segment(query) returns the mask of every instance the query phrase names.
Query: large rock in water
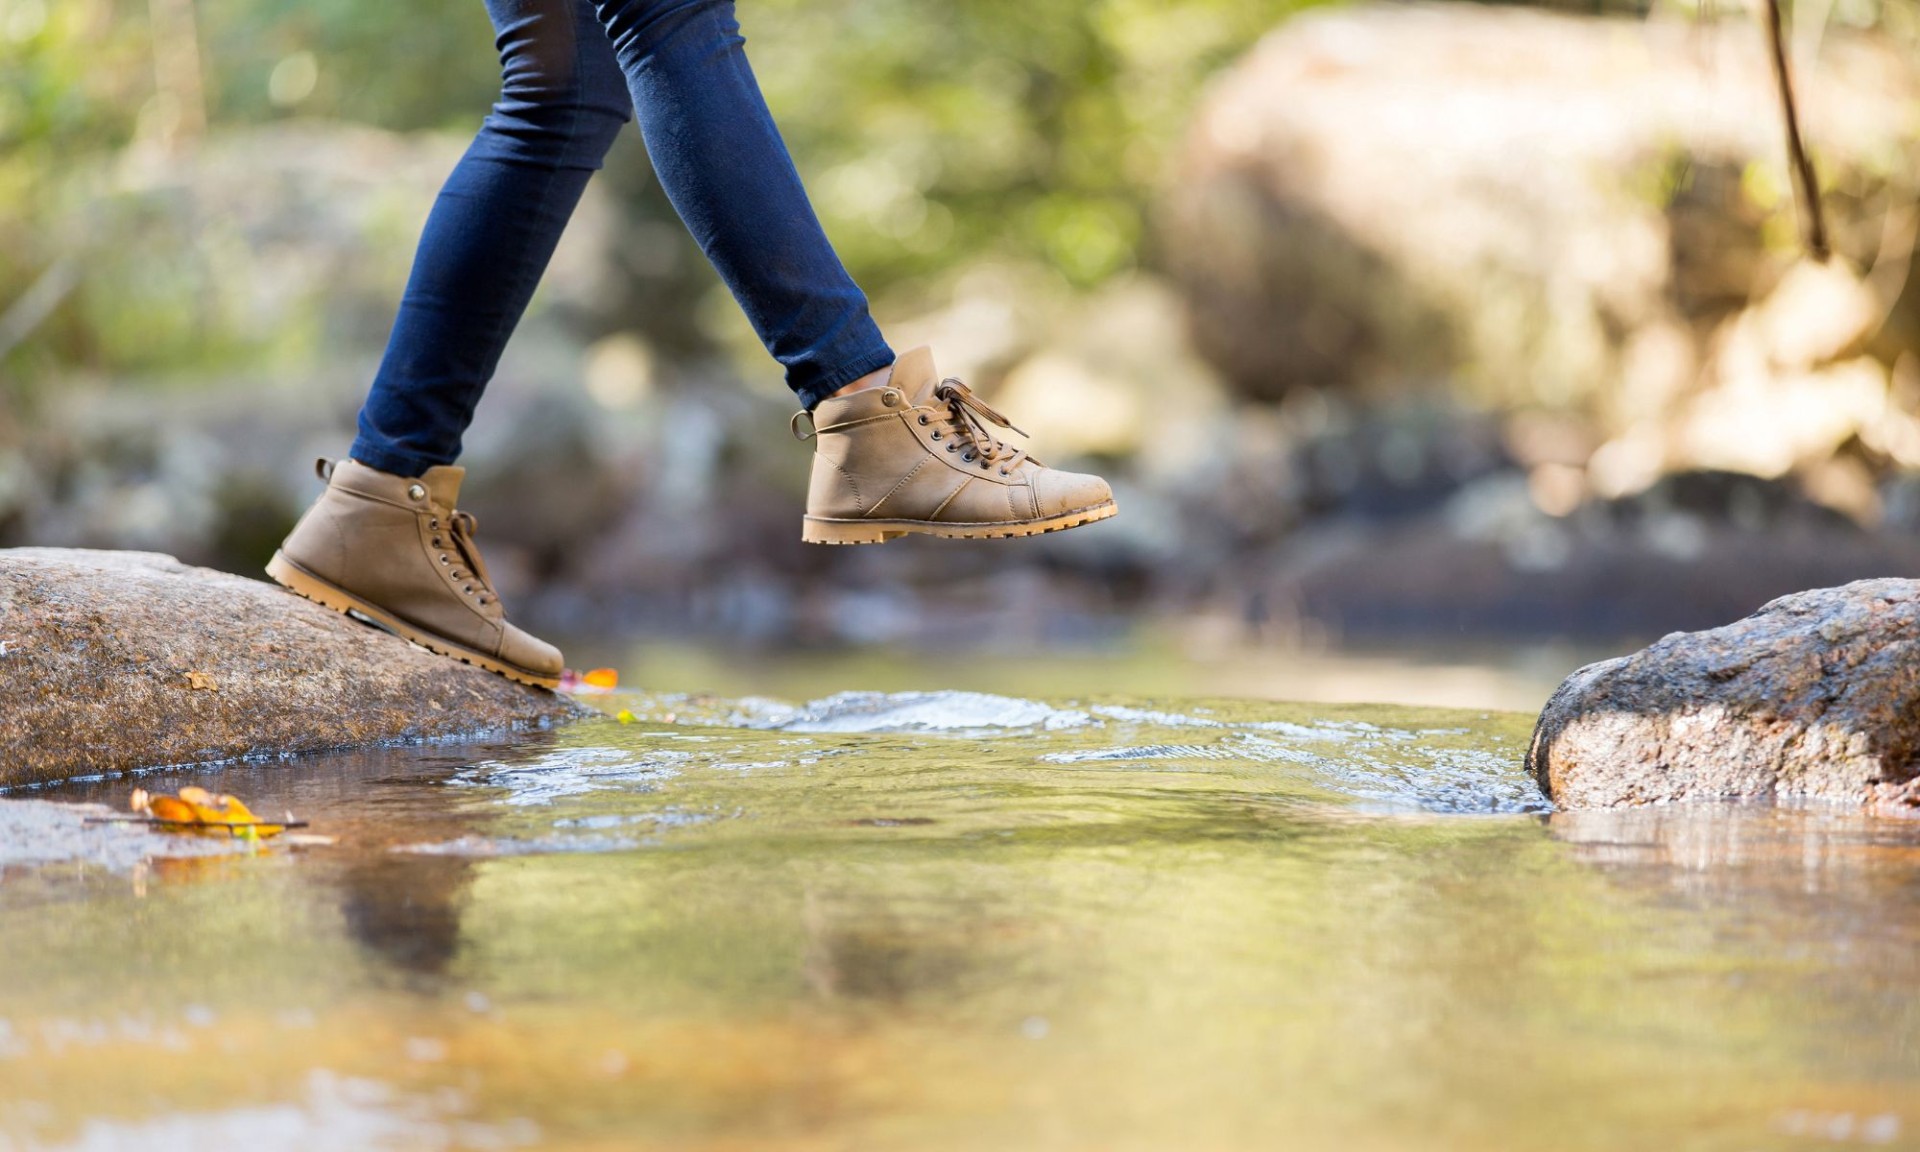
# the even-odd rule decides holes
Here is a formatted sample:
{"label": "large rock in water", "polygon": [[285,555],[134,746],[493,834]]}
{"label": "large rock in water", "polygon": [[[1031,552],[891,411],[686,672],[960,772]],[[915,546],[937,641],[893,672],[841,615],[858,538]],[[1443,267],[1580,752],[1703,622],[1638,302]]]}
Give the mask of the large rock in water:
{"label": "large rock in water", "polygon": [[1881,578],[1781,597],[1742,621],[1710,631],[1669,635],[1640,653],[1580,668],[1554,693],[1538,721],[1527,765],[1547,794],[1563,808],[1607,807],[1697,799],[1769,799],[1804,797],[1866,804],[1890,813],[1920,813],[1920,581]]}
{"label": "large rock in water", "polygon": [[432,653],[259,581],[187,566],[161,554],[52,549],[0,550],[0,787],[153,766],[302,752],[377,742],[549,725],[585,711],[566,697],[524,686]]}

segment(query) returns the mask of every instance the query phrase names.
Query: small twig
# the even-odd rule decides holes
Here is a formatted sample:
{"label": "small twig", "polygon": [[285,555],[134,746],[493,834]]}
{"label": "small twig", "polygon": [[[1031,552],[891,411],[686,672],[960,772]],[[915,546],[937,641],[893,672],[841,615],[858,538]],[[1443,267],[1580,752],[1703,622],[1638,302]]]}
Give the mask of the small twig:
{"label": "small twig", "polygon": [[1773,66],[1785,122],[1790,170],[1798,188],[1800,201],[1805,207],[1805,241],[1809,254],[1815,261],[1824,262],[1830,253],[1820,193],[1814,166],[1804,147],[1789,67],[1784,46],[1783,23],[1779,0],[1766,0],[1765,5]]}
{"label": "small twig", "polygon": [[244,822],[167,820],[158,818],[134,816],[97,816],[82,818],[84,824],[130,824],[184,828],[228,829],[270,827],[293,829],[309,827],[309,821],[260,821]]}

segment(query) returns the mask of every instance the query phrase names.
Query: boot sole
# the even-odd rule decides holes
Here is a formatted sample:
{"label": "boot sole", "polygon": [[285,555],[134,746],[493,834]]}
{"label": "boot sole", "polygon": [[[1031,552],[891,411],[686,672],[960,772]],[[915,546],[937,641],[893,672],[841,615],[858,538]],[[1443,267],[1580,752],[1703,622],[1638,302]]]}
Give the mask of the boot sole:
{"label": "boot sole", "polygon": [[1065,530],[1110,518],[1118,511],[1115,503],[1110,500],[1101,504],[1035,520],[979,523],[944,523],[910,520],[852,520],[805,516],[802,541],[815,544],[844,545],[883,543],[912,533],[957,539],[1017,538]]}
{"label": "boot sole", "polygon": [[324,607],[356,618],[438,654],[452,658],[523,684],[553,690],[559,688],[559,678],[528,671],[420,629],[339,587],[308,572],[276,551],[266,568],[268,575],[284,588]]}

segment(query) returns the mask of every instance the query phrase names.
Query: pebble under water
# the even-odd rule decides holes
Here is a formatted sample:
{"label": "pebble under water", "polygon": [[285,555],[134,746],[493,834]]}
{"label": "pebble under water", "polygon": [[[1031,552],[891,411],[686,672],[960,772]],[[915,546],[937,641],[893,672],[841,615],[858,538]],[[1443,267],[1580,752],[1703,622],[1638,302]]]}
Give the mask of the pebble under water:
{"label": "pebble under water", "polygon": [[[151,791],[192,783],[241,795],[259,812],[292,810],[337,842],[165,859],[33,864],[0,873],[0,1149],[381,1148],[1471,1149],[1920,1147],[1920,825],[1841,809],[1715,806],[1556,814],[1520,768],[1530,719],[1512,714],[1373,707],[1118,699],[1045,702],[974,693],[844,693],[810,703],[620,694],[593,701],[631,714],[501,743],[433,744],[142,776]],[[134,781],[105,779],[31,794],[123,805]]]}

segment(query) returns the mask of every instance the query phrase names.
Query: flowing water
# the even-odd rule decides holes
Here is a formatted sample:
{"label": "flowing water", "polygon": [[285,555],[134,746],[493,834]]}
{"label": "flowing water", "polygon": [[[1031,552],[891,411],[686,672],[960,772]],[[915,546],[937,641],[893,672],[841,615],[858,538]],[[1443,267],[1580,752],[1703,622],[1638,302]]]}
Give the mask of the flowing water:
{"label": "flowing water", "polygon": [[[142,778],[150,790],[197,782],[309,819],[337,843],[152,863],[121,871],[70,865],[20,869],[0,881],[0,1149],[318,1148],[1031,1149],[1799,1149],[1920,1146],[1920,827],[1833,809],[1696,808],[1554,815],[1520,770],[1527,720],[1506,713],[1127,699],[1052,701],[933,692],[839,696],[809,704],[630,695],[597,701],[633,714],[497,744],[429,745]],[[124,779],[35,793],[125,803]]]}

